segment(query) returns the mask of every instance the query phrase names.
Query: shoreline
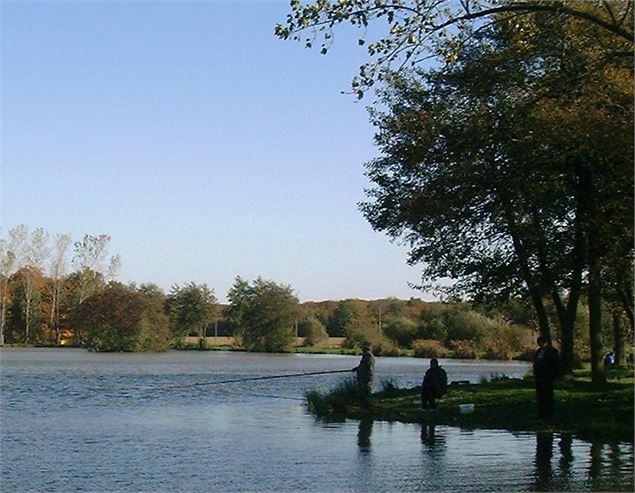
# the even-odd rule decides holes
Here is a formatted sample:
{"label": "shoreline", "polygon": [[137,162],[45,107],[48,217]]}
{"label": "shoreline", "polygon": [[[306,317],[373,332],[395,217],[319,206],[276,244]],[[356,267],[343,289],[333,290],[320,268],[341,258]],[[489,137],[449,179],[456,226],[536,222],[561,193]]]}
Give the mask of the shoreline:
{"label": "shoreline", "polygon": [[[368,419],[393,422],[416,423],[429,426],[440,425],[454,426],[469,429],[504,429],[509,431],[569,433],[583,439],[593,440],[634,442],[634,384],[633,369],[612,369],[607,384],[598,387],[591,384],[589,371],[576,371],[573,379],[560,379],[555,386],[555,410],[553,416],[547,419],[538,418],[533,378],[515,379],[505,378],[484,383],[449,386],[447,394],[439,400],[437,410],[425,411],[420,409],[419,387],[405,389],[389,388],[373,394],[371,408],[359,407],[354,391],[349,402],[344,402],[341,395],[319,396],[321,410],[308,408],[317,417],[328,420],[355,419],[359,420]],[[473,404],[473,412],[462,413],[459,406],[465,404]]]}

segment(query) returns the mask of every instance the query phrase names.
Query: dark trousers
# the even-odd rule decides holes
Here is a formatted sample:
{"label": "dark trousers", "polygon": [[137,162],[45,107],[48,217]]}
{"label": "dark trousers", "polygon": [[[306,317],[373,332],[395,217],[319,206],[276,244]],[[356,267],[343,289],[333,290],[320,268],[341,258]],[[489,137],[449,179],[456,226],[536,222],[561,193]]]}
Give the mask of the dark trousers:
{"label": "dark trousers", "polygon": [[536,393],[538,408],[538,413],[539,417],[548,417],[552,415],[554,408],[554,394],[553,379],[549,377],[538,377],[535,379],[536,389]]}
{"label": "dark trousers", "polygon": [[358,382],[359,401],[362,406],[367,407],[370,405],[371,387],[370,383],[364,382]]}
{"label": "dark trousers", "polygon": [[421,407],[424,409],[436,409],[437,405],[436,404],[436,396],[435,392],[433,388],[422,388],[421,393]]}

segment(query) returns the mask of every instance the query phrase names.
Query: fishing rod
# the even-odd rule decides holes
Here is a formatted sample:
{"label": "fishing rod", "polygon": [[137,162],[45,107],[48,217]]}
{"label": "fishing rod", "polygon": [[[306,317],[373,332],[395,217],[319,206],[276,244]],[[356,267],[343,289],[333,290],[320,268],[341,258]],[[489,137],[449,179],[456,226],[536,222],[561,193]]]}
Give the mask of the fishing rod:
{"label": "fishing rod", "polygon": [[249,381],[264,380],[297,377],[328,374],[347,373],[351,372],[350,368],[349,370],[340,370],[322,371],[302,373],[274,375],[268,376],[252,377],[210,382],[199,382],[190,384],[187,386],[219,385],[223,384],[243,382]]}

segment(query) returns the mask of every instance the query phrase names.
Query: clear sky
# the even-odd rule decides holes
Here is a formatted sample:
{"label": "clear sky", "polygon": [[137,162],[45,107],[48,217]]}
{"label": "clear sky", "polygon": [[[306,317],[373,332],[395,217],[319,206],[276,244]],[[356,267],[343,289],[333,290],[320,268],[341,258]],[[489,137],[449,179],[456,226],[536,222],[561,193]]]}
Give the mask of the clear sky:
{"label": "clear sky", "polygon": [[429,296],[407,286],[419,281],[419,268],[406,265],[406,247],[391,243],[383,233],[374,232],[356,207],[368,185],[362,164],[377,155],[365,105],[344,94],[365,55],[352,33],[340,33],[331,52],[325,56],[298,43],[276,39],[273,26],[286,19],[288,1],[130,1],[1,1],[2,130],[1,213],[2,234],[17,224],[43,228],[51,234],[68,233],[77,241],[85,234],[110,234],[110,253],[122,255],[121,282],[156,283],[167,291],[173,283],[206,282],[222,302],[237,275],[252,280],[259,276],[292,286],[301,301],[330,299]]}

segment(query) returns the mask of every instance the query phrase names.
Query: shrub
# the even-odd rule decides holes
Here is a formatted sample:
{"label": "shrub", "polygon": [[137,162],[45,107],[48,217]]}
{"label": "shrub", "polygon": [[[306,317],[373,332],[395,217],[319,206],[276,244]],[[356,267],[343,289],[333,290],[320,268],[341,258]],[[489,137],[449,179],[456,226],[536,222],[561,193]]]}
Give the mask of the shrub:
{"label": "shrub", "polygon": [[453,352],[453,357],[459,359],[477,359],[478,356],[477,351],[477,347],[475,342],[470,340],[453,340],[449,342],[450,348]]}
{"label": "shrub", "polygon": [[324,342],[328,339],[328,335],[325,327],[317,318],[313,316],[309,316],[302,324],[305,334],[306,334],[304,344],[306,346],[315,346],[320,344]]}
{"label": "shrub", "polygon": [[392,340],[382,337],[379,341],[373,342],[372,346],[374,355],[389,356],[399,356],[401,353],[399,346]]}
{"label": "shrub", "polygon": [[534,346],[526,346],[522,348],[520,353],[517,357],[518,360],[525,361],[530,361],[530,362],[534,360],[536,349]]}
{"label": "shrub", "polygon": [[414,356],[420,358],[444,358],[448,356],[449,352],[447,348],[439,341],[431,339],[420,339],[413,342]]}
{"label": "shrub", "polygon": [[347,378],[339,383],[334,389],[326,393],[322,393],[318,391],[306,391],[305,396],[308,410],[319,417],[345,416],[350,406],[358,401],[358,388],[355,380],[351,378]]}
{"label": "shrub", "polygon": [[580,339],[574,339],[574,358],[573,362],[574,368],[579,369],[583,367],[583,363],[590,361],[590,345],[587,341]]}
{"label": "shrub", "polygon": [[508,341],[500,338],[494,339],[487,339],[484,344],[485,359],[500,360],[511,360],[513,356],[513,349]]}

